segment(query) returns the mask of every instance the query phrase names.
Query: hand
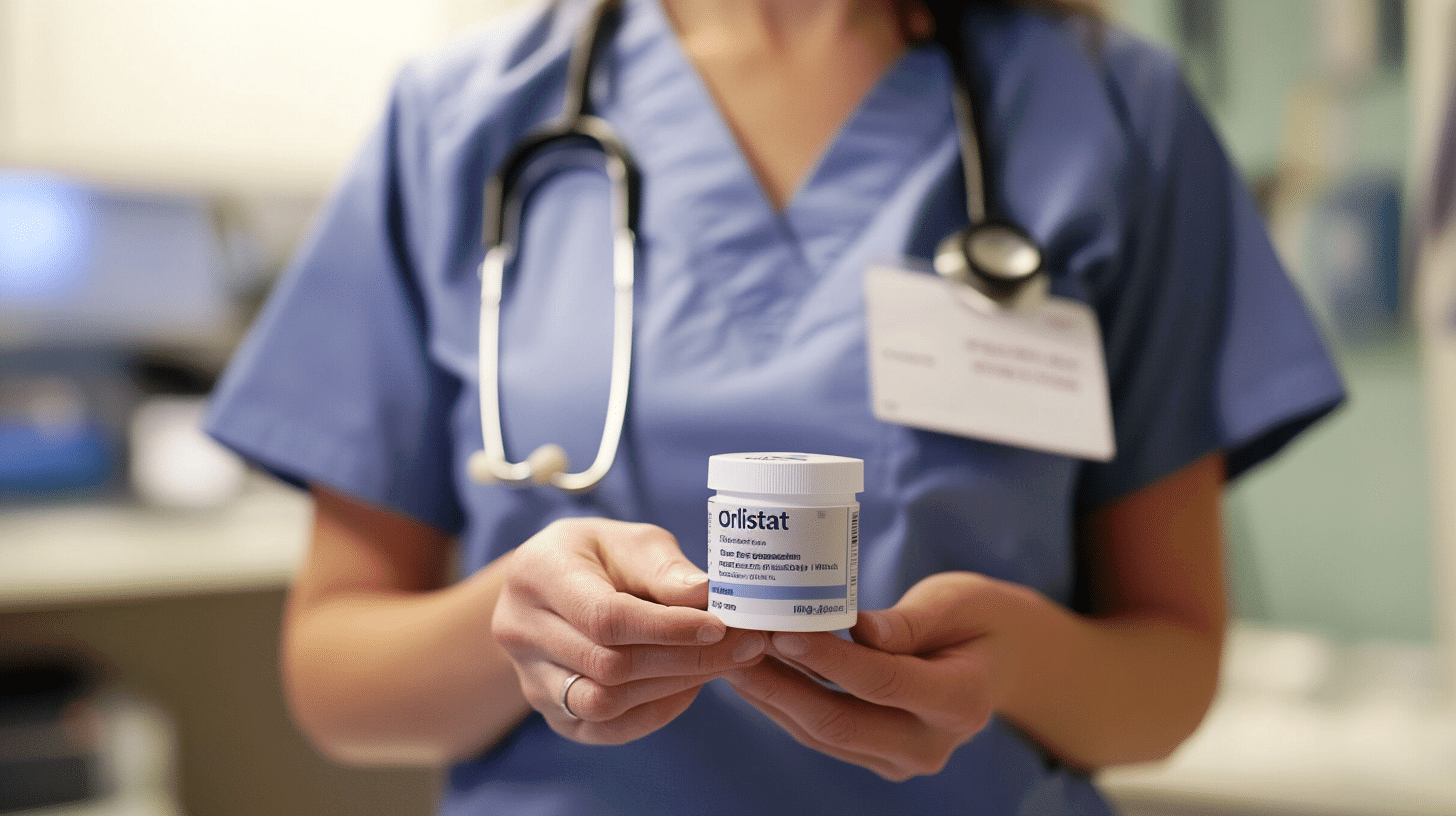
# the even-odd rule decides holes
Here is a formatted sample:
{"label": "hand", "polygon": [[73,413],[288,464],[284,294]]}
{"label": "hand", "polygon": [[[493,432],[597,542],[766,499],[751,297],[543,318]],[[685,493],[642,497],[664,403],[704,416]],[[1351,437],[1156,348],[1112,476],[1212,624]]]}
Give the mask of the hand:
{"label": "hand", "polygon": [[[773,636],[770,653],[777,656],[728,677],[739,693],[803,744],[896,781],[941,771],[953,751],[983,729],[1013,681],[1012,601],[1021,594],[1019,588],[972,573],[942,573],[928,577],[910,589],[892,609],[861,613],[848,642],[831,633],[778,633]],[[805,671],[836,685],[844,691],[828,690]]]}
{"label": "hand", "polygon": [[[703,684],[732,670],[750,667],[761,659],[768,643],[764,633],[730,630],[707,611],[707,575],[684,557],[674,537],[658,527],[599,519],[570,519],[553,523],[513,551],[493,620],[493,634],[512,660],[526,699],[560,735],[585,743],[618,744],[642,737],[666,724],[688,707]],[[575,673],[583,676],[569,688],[570,717],[562,707],[564,681]]]}

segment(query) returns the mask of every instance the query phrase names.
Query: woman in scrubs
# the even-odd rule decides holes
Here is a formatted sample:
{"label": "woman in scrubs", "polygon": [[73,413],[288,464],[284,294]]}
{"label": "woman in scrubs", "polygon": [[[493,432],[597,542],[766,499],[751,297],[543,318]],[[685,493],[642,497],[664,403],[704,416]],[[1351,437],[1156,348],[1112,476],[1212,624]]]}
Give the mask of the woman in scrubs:
{"label": "woman in scrubs", "polygon": [[[481,187],[519,137],[558,110],[570,42],[590,10],[580,1],[522,12],[413,65],[400,76],[385,116],[218,389],[210,422],[215,436],[316,497],[311,549],[288,598],[283,661],[289,700],[302,729],[331,757],[360,764],[454,763],[440,807],[449,814],[856,813],[1109,814],[1087,772],[1166,756],[1196,728],[1214,693],[1226,614],[1217,502],[1223,484],[1266,457],[1341,400],[1341,385],[1236,176],[1169,58],[1060,4],[969,3],[965,23],[998,202],[1043,248],[1054,294],[1090,304],[1102,329],[1118,455],[1103,464],[885,423],[871,415],[865,365],[864,268],[885,258],[924,257],[966,218],[947,64],[925,6],[890,0],[629,0],[591,93],[638,160],[643,178],[633,398],[616,466],[591,493],[472,484],[464,462],[481,444],[476,352]],[[852,637],[729,630],[707,611],[703,518],[707,456],[741,450],[802,450],[864,458],[859,619]],[[577,463],[591,459],[604,413],[611,324],[607,185],[598,168],[567,153],[532,177],[520,255],[503,303],[500,387],[507,450],[559,442]]]}

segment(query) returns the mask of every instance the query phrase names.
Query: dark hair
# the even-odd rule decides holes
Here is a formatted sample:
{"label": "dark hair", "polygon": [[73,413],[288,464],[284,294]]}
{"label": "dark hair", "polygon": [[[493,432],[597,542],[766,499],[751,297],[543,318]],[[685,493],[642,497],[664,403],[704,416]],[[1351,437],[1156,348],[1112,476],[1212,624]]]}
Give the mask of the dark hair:
{"label": "dark hair", "polygon": [[1013,4],[1034,8],[1038,8],[1066,14],[1080,14],[1100,18],[1103,10],[1097,0],[1013,0]]}
{"label": "dark hair", "polygon": [[940,9],[963,8],[974,5],[1011,5],[1063,14],[1079,14],[1100,17],[1102,10],[1097,0],[922,0],[923,4],[934,13]]}
{"label": "dark hair", "polygon": [[965,11],[974,6],[1009,6],[1030,9],[1060,16],[1081,16],[1092,21],[1094,31],[1099,30],[1105,21],[1098,0],[896,0],[903,33],[907,41],[914,42],[931,40],[936,27],[945,26],[955,27],[953,21],[958,20]]}

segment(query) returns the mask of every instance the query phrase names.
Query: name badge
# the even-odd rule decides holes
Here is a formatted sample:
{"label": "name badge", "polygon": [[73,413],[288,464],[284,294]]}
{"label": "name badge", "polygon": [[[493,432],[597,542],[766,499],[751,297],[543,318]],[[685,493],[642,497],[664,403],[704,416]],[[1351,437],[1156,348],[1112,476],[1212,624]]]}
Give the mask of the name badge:
{"label": "name badge", "polygon": [[1111,460],[1115,449],[1104,357],[1096,315],[1086,304],[1054,296],[1031,308],[995,312],[976,308],[959,293],[960,285],[937,276],[888,266],[872,266],[866,273],[867,342],[872,410],[878,419],[903,425],[1099,461]]}

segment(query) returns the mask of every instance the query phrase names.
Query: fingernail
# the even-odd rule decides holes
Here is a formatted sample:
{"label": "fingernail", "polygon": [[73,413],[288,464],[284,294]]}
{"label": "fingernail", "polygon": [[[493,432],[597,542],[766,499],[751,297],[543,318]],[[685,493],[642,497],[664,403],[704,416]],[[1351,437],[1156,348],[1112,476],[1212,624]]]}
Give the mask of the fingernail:
{"label": "fingernail", "polygon": [[780,653],[792,657],[797,657],[805,655],[810,650],[807,642],[802,636],[783,634],[773,636],[773,645]]}
{"label": "fingernail", "polygon": [[699,629],[697,634],[699,643],[706,645],[716,643],[722,639],[726,631],[710,624],[705,624]]}
{"label": "fingernail", "polygon": [[766,646],[766,640],[763,636],[755,634],[744,638],[733,650],[731,657],[734,662],[744,662],[762,654]]}
{"label": "fingernail", "polygon": [[683,584],[690,586],[696,586],[707,582],[708,580],[706,573],[688,570],[681,573],[679,577]]}
{"label": "fingernail", "polygon": [[725,673],[722,677],[728,682],[733,685],[741,685],[747,681],[746,674],[740,670],[736,670]]}
{"label": "fingernail", "polygon": [[877,640],[882,644],[887,643],[891,636],[891,628],[889,622],[881,615],[874,613],[867,613],[866,617],[873,629]]}

